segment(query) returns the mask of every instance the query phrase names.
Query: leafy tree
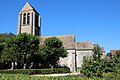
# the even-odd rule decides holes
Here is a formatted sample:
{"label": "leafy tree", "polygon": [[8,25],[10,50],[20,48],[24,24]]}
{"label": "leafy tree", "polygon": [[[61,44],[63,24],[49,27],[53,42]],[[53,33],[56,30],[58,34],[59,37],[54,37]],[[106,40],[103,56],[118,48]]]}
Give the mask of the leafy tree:
{"label": "leafy tree", "polygon": [[[14,40],[15,36],[11,36],[10,38],[10,36],[4,40],[4,44],[3,49],[1,56],[1,61],[7,63],[8,65],[9,62],[13,62],[13,63],[15,62],[17,58],[15,57],[15,53],[16,49],[14,44]],[[14,64],[12,65],[11,69],[15,68],[14,67]]]}
{"label": "leafy tree", "polygon": [[4,47],[4,45],[7,39],[14,35],[15,34],[9,33],[5,33],[7,34],[0,34],[0,55]]}
{"label": "leafy tree", "polygon": [[57,65],[57,61],[58,61],[60,57],[66,57],[67,55],[67,51],[63,46],[62,41],[55,37],[49,37],[51,38],[47,38],[44,42],[44,46],[42,48],[42,53],[44,57],[43,61],[44,60],[47,62],[45,63],[50,65],[48,66],[55,67]]}
{"label": "leafy tree", "polygon": [[112,53],[107,54],[107,56],[104,60],[104,67],[105,65],[104,69],[105,74],[106,73],[110,72],[116,74],[120,72],[120,51],[117,51],[115,55],[110,54]]}
{"label": "leafy tree", "polygon": [[[35,53],[37,54],[32,54],[28,59],[28,63],[31,63],[32,63],[32,64],[33,65],[29,64],[31,66],[28,68],[35,68],[46,67],[46,65],[44,65],[48,62],[45,61],[45,55],[44,48],[43,47],[45,46],[39,46],[38,52]],[[34,65],[33,63],[34,62]]]}
{"label": "leafy tree", "polygon": [[18,47],[17,52],[20,53],[21,57],[22,55],[22,59],[24,66],[23,68],[25,69],[27,64],[27,60],[31,55],[36,54],[39,48],[39,38],[38,38],[35,36],[29,34],[23,33],[24,34],[19,34],[17,37],[16,41],[17,47]]}
{"label": "leafy tree", "polygon": [[11,69],[14,69],[15,65],[15,62],[19,61],[20,56],[21,55],[17,53],[18,45],[17,47],[16,40],[16,36],[11,36],[13,37],[8,38],[5,43],[4,49],[1,56],[1,61],[7,63],[7,64],[11,62],[11,66],[12,64]]}
{"label": "leafy tree", "polygon": [[6,45],[3,52],[2,56],[2,60],[8,62],[12,62],[13,66],[12,65],[12,70],[14,67],[14,63],[17,62],[23,63],[23,68],[25,69],[27,65],[27,62],[30,56],[31,56],[37,52],[39,48],[39,39],[35,36],[28,34],[22,33],[24,34],[20,34],[16,36],[10,38],[6,41]]}
{"label": "leafy tree", "polygon": [[120,63],[120,51],[116,51],[116,53],[113,57],[113,58],[115,61],[115,63]]}
{"label": "leafy tree", "polygon": [[3,46],[0,42],[0,53],[1,55],[3,48]]}
{"label": "leafy tree", "polygon": [[116,72],[117,70],[120,71],[120,51],[116,51],[116,53],[113,57],[113,63],[115,63],[115,64]]}
{"label": "leafy tree", "polygon": [[100,46],[99,46],[97,43],[93,49],[93,59],[96,60],[101,60],[101,57],[102,55]]}
{"label": "leafy tree", "polygon": [[10,37],[14,35],[13,33],[7,33],[3,34],[0,34],[0,43],[6,42],[6,40]]}
{"label": "leafy tree", "polygon": [[46,47],[45,45],[40,45],[38,54],[37,55],[39,56],[36,56],[40,58],[37,58],[37,62],[38,60],[40,64],[41,62],[41,67],[48,67],[49,63],[47,60]]}
{"label": "leafy tree", "polygon": [[102,76],[102,72],[103,72],[105,66],[104,65],[104,61],[101,57],[102,54],[100,50],[100,46],[99,45],[95,45],[93,51],[93,53],[92,58],[88,59],[85,57],[83,59],[83,63],[81,72],[88,77],[94,77],[92,76],[101,77]]}
{"label": "leafy tree", "polygon": [[[1,59],[0,63],[1,62],[9,61],[5,58],[6,57],[8,56],[2,53],[5,52],[5,48],[7,51],[6,47],[7,45],[6,44],[7,40],[11,38],[11,37],[15,35],[11,33],[6,34],[8,33],[4,34],[0,34],[0,61]],[[5,55],[6,56],[4,56],[4,55]],[[2,66],[2,65],[1,64],[1,66]]]}

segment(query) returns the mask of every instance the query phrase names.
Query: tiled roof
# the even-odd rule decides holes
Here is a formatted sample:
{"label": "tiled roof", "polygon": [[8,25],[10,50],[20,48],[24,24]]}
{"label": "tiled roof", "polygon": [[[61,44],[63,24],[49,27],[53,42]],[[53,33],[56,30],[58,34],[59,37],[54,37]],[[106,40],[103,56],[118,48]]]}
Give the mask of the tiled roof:
{"label": "tiled roof", "polygon": [[[44,42],[46,38],[55,37],[59,38],[63,43],[63,46],[67,49],[75,49],[76,47],[76,50],[80,50],[81,48],[81,50],[86,49],[93,49],[94,48],[94,44],[92,44],[92,43],[88,41],[84,42],[75,42],[75,36],[73,35],[62,35],[58,36],[40,36],[40,38],[41,44],[40,42],[41,46]],[[102,54],[104,51],[105,53],[104,47],[101,47]]]}
{"label": "tiled roof", "polygon": [[104,47],[100,47],[102,53],[105,53],[105,51]]}
{"label": "tiled roof", "polygon": [[120,50],[110,50],[110,52],[112,55],[116,54],[117,51],[120,51]]}
{"label": "tiled roof", "polygon": [[43,43],[44,42],[46,38],[52,37],[56,37],[60,39],[63,43],[63,46],[67,49],[75,49],[75,36],[73,35],[64,35],[60,36],[40,36],[40,40],[42,45]]}
{"label": "tiled roof", "polygon": [[90,42],[76,42],[76,49],[93,49],[94,45]]}

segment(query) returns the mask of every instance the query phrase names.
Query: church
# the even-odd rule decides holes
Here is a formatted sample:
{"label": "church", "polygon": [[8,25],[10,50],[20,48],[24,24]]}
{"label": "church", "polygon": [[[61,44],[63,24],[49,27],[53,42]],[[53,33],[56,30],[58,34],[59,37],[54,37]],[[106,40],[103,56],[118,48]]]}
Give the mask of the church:
{"label": "church", "polygon": [[[67,35],[51,36],[42,36],[41,33],[41,17],[37,11],[27,2],[22,9],[19,14],[18,19],[18,29],[17,34],[24,33],[32,34],[34,35],[38,35],[42,43],[43,42],[44,42],[46,38],[52,37],[56,37],[63,41],[63,46],[67,49],[68,55],[68,56],[64,58],[60,58],[59,63],[60,66],[65,66],[69,67],[71,72],[76,72],[79,67],[81,67],[81,66],[83,62],[83,57],[86,56],[91,56],[93,52],[94,44],[93,44],[90,42],[89,41],[85,42],[76,42],[75,37],[75,35]],[[105,53],[105,51],[103,47],[101,47],[101,50],[104,55]]]}

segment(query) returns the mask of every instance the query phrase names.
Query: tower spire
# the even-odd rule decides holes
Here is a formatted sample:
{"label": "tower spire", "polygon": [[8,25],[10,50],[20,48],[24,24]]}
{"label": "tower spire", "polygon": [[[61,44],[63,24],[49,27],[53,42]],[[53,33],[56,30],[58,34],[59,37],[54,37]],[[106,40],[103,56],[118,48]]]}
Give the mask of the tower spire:
{"label": "tower spire", "polygon": [[40,27],[41,27],[40,23],[41,25],[40,21],[41,23],[40,19],[41,21],[39,13],[27,2],[26,3],[22,9],[19,15],[18,22],[18,34],[22,33],[26,33],[36,35],[40,35],[41,31],[40,33]]}

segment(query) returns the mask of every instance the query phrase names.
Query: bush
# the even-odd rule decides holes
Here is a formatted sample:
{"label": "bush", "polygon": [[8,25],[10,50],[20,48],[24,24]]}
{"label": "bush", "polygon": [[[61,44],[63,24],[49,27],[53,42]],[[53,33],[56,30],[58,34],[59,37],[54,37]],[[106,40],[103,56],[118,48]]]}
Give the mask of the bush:
{"label": "bush", "polygon": [[52,68],[48,68],[44,69],[22,69],[8,70],[0,70],[0,74],[25,74],[29,75],[34,74],[46,74],[59,73],[69,73],[70,72],[69,68],[56,68],[50,69]]}

